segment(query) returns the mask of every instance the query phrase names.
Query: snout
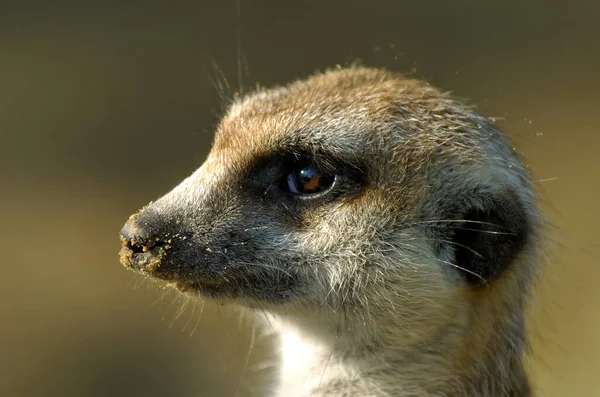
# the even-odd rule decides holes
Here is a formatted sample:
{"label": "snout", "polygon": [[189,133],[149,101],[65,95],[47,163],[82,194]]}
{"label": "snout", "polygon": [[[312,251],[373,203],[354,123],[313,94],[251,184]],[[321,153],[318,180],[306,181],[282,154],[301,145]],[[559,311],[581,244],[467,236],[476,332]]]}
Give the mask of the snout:
{"label": "snout", "polygon": [[165,279],[170,279],[168,271],[164,266],[168,251],[172,249],[172,239],[162,233],[160,229],[154,226],[146,220],[140,214],[136,214],[129,218],[129,219],[120,232],[120,237],[123,246],[120,252],[120,261],[125,267]]}

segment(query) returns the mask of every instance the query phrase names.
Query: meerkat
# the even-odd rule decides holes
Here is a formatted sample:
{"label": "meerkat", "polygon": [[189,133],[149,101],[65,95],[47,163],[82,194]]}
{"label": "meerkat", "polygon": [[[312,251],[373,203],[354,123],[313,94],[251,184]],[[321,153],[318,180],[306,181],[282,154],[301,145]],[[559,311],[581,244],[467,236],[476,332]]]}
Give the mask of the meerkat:
{"label": "meerkat", "polygon": [[123,266],[162,281],[185,293],[235,305],[265,316],[281,342],[281,366],[271,396],[438,396],[467,397],[502,396],[524,397],[532,395],[523,364],[527,345],[525,312],[537,267],[541,237],[540,217],[528,172],[505,137],[484,116],[427,83],[387,71],[356,66],[327,71],[282,87],[260,89],[233,101],[218,126],[211,152],[201,167],[169,193],[132,215],[120,233],[123,246],[120,255]]}

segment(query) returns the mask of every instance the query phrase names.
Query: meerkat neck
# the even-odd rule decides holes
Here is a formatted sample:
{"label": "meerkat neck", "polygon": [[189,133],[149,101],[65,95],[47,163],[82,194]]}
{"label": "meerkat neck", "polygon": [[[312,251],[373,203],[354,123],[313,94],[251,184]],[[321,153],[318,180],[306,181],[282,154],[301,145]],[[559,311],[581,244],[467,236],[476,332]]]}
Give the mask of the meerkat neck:
{"label": "meerkat neck", "polygon": [[299,324],[287,318],[274,316],[269,320],[275,328],[281,343],[281,367],[277,385],[272,396],[309,397],[345,396],[352,397],[386,396],[409,397],[444,396],[463,397],[489,397],[501,395],[516,397],[529,397],[531,393],[521,360],[521,349],[506,341],[495,340],[485,347],[486,354],[466,357],[464,351],[470,346],[457,347],[455,340],[441,338],[432,345],[426,342],[419,346],[401,349],[382,340],[374,341],[349,338],[344,329],[332,330],[331,334],[315,334],[303,324]]}
{"label": "meerkat neck", "polygon": [[372,388],[379,382],[372,382],[364,378],[369,371],[384,364],[381,360],[372,360],[375,356],[358,351],[365,346],[353,346],[349,349],[343,347],[345,337],[342,333],[337,336],[325,334],[316,335],[308,331],[301,325],[290,321],[286,318],[276,317],[270,320],[274,324],[280,341],[281,365],[278,382],[274,396],[306,397],[311,396],[336,396],[340,395],[357,396],[367,396],[365,385],[370,384],[369,390],[376,395],[382,395],[381,390]]}

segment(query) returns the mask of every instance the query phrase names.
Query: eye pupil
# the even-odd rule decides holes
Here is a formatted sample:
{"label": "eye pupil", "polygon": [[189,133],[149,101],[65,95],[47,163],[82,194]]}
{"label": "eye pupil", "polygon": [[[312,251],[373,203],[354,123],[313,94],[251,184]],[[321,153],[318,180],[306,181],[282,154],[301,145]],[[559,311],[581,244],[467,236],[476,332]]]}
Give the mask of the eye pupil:
{"label": "eye pupil", "polygon": [[295,194],[315,194],[327,190],[334,184],[335,176],[326,175],[318,168],[314,166],[304,166],[306,167],[296,169],[289,174],[287,178],[288,189]]}
{"label": "eye pupil", "polygon": [[298,174],[298,181],[302,192],[308,193],[317,191],[320,187],[321,175],[319,171],[313,167],[308,167],[300,170]]}

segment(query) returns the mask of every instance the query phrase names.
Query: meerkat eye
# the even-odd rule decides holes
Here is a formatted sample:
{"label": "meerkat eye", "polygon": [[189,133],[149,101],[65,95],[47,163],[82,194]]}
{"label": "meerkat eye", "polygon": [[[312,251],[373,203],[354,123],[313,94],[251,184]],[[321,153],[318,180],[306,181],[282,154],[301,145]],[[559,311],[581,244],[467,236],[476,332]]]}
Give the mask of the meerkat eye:
{"label": "meerkat eye", "polygon": [[314,166],[306,166],[294,170],[287,175],[287,182],[288,188],[292,193],[302,195],[320,193],[332,187],[336,176],[328,175],[318,168]]}

